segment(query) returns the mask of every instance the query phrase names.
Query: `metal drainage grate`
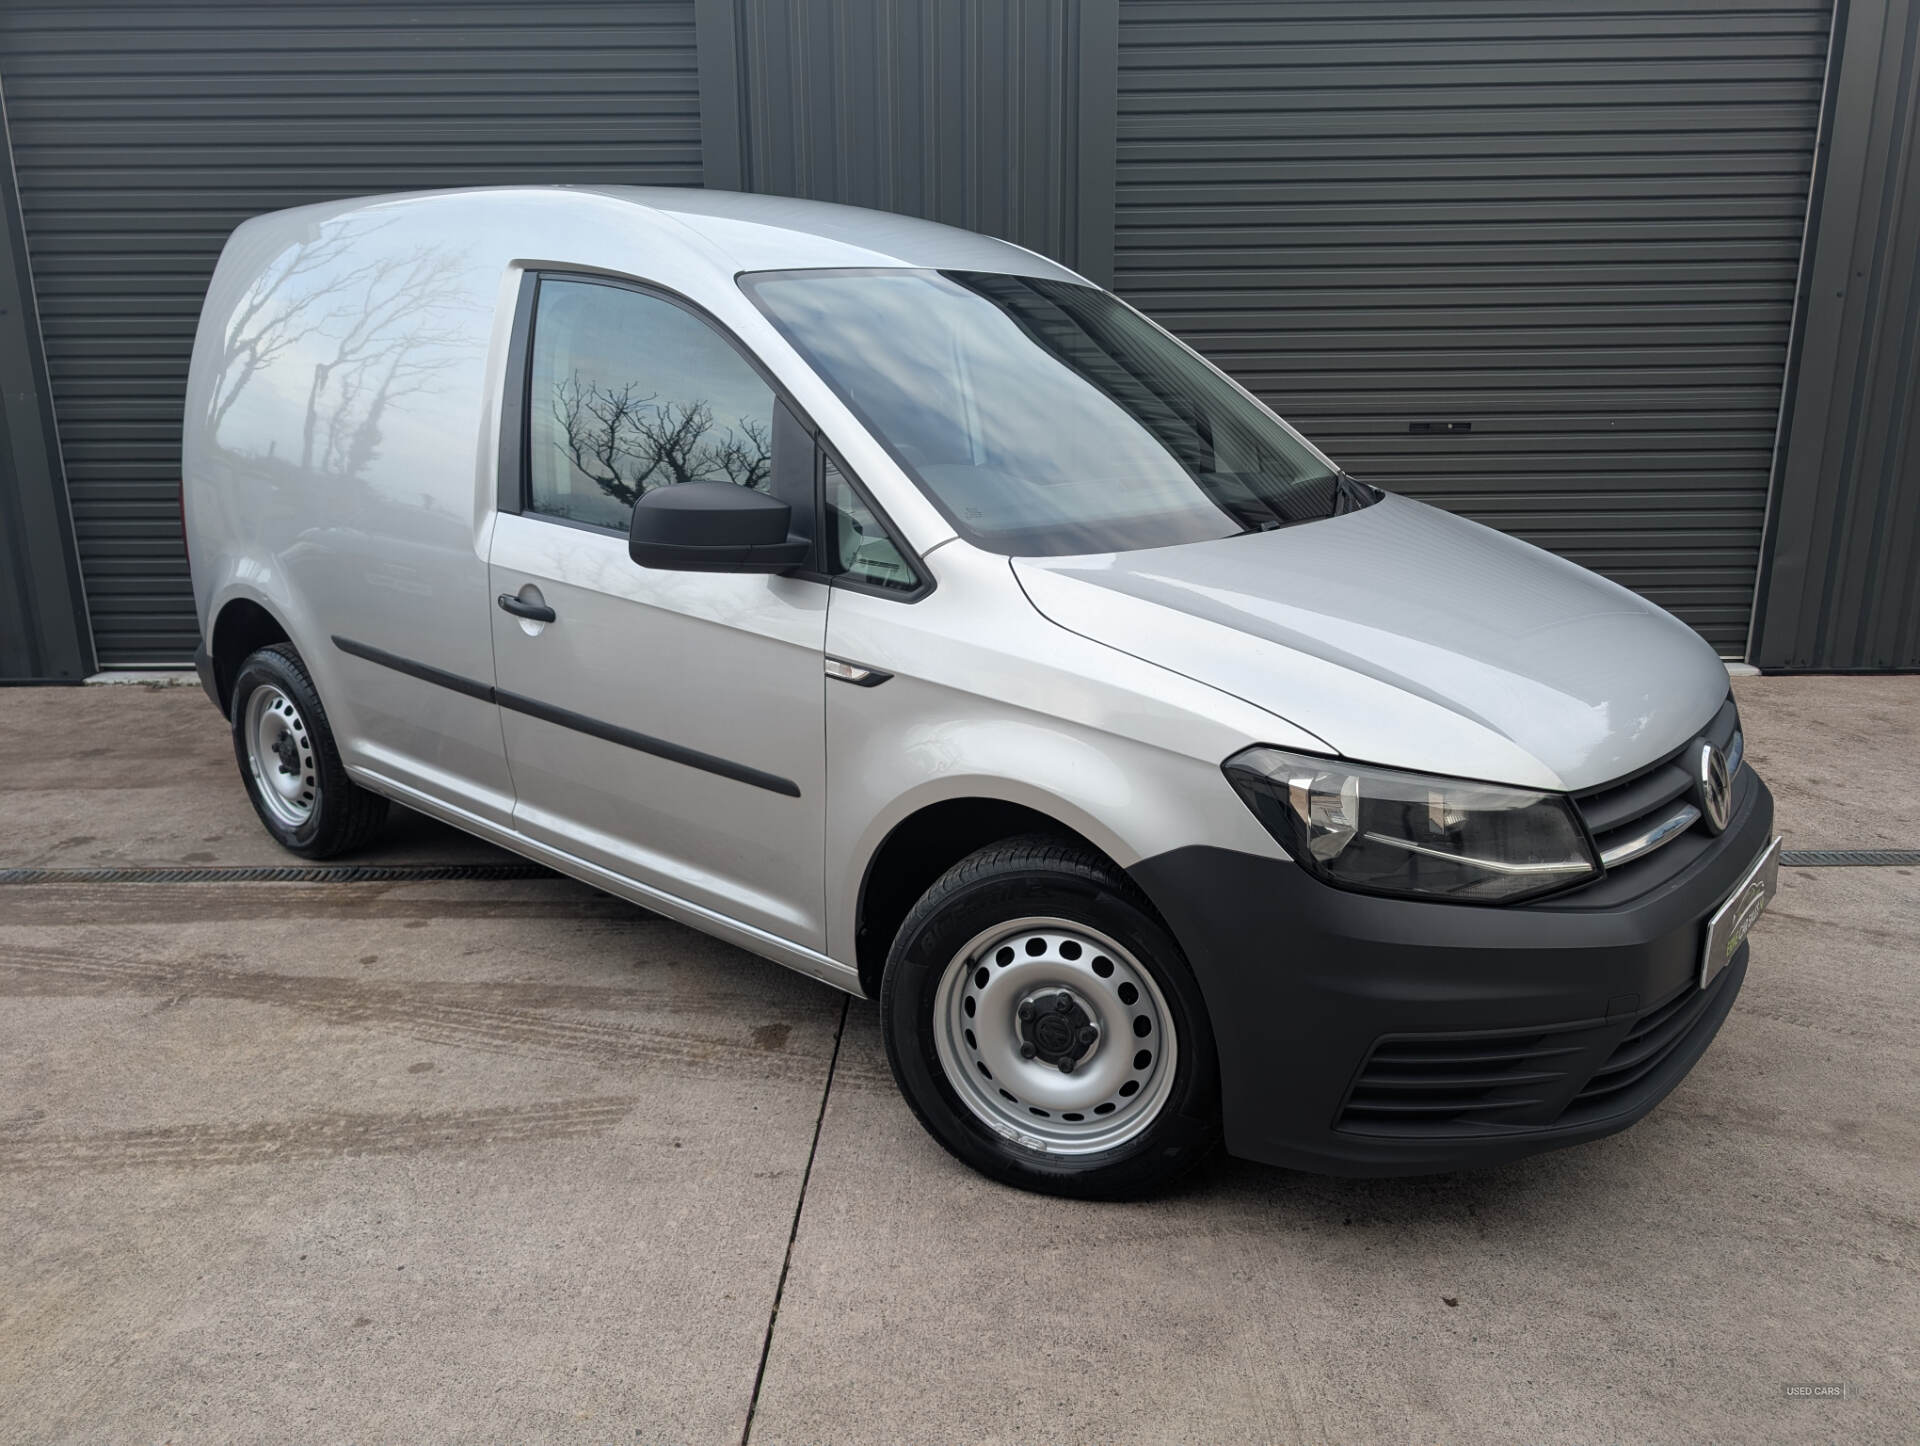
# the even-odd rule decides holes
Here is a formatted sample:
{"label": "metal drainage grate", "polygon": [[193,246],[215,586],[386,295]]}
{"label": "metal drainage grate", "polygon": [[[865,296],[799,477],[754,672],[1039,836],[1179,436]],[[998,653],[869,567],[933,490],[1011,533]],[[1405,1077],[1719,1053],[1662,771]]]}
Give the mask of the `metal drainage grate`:
{"label": "metal drainage grate", "polygon": [[1920,866],[1920,850],[1782,850],[1781,865],[1789,867],[1875,867]]}
{"label": "metal drainage grate", "polygon": [[562,877],[551,870],[526,861],[494,864],[427,864],[193,867],[9,868],[0,870],[0,885],[65,884],[170,884],[494,881]]}

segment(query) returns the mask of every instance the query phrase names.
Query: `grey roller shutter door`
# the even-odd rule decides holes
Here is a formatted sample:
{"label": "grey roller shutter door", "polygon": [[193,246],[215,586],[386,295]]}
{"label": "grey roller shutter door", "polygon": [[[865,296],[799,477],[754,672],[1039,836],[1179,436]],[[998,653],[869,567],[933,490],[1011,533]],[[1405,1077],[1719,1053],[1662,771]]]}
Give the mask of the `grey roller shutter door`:
{"label": "grey roller shutter door", "polygon": [[248,215],[332,197],[420,187],[541,181],[697,185],[702,181],[693,3],[434,4],[249,4],[0,6],[0,66],[57,415],[99,659],[107,667],[187,660],[197,640],[177,512],[181,404],[199,303],[225,235]]}
{"label": "grey roller shutter door", "polygon": [[1225,366],[1356,474],[1501,527],[1599,570],[1679,613],[1725,653],[1739,654],[1746,639],[1821,94],[1831,6],[1818,0],[1562,3],[1550,0],[1127,3],[1121,9],[1116,270],[1120,292]]}

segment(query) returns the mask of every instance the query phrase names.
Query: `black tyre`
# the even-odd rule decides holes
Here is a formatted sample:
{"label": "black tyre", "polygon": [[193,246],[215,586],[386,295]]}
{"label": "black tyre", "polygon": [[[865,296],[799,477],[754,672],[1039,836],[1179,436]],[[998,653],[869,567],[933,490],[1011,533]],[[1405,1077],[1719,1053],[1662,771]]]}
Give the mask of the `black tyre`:
{"label": "black tyre", "polygon": [[342,764],[323,707],[296,649],[284,642],[257,650],[244,661],[236,676],[229,705],[235,754],[247,792],[264,826],[286,849],[309,858],[329,858],[360,847],[377,833],[386,820],[387,800],[354,784]]}
{"label": "black tyre", "polygon": [[958,863],[936,882],[908,915],[894,942],[881,985],[881,1018],[889,1062],[905,1097],[927,1130],[959,1159],[997,1180],[1025,1189],[1083,1198],[1124,1199],[1158,1191],[1206,1158],[1219,1138],[1218,1075],[1212,1036],[1198,986],[1176,943],[1123,874],[1084,846],[1042,835],[992,844]]}

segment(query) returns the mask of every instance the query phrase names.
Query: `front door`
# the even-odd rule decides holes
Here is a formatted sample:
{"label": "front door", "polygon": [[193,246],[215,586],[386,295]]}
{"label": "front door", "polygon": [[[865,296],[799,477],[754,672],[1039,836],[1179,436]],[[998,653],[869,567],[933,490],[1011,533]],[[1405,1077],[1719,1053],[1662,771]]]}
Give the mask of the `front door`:
{"label": "front door", "polygon": [[[680,572],[640,568],[627,556],[628,515],[640,492],[696,479],[775,489],[774,439],[790,434],[772,389],[734,345],[691,309],[647,291],[596,280],[544,278],[539,282],[529,346],[524,506],[497,516],[490,557],[496,681],[519,832],[810,950],[823,950],[824,640],[828,590],[822,581],[796,577]],[[812,462],[808,440],[801,510],[810,518]]]}

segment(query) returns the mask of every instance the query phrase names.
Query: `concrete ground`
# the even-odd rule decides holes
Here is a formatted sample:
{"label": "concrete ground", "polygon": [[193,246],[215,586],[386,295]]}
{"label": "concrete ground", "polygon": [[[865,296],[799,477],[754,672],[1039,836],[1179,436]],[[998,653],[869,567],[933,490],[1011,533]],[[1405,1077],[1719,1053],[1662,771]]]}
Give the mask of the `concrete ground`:
{"label": "concrete ground", "polygon": [[[1167,1200],[1120,1206],[1070,1204],[1000,1189],[960,1168],[919,1131],[888,1077],[872,1008],[573,883],[0,885],[0,1442],[486,1441],[635,1442],[1581,1441],[1914,1441],[1920,1425],[1920,882],[1911,868],[1786,870],[1736,1010],[1698,1069],[1652,1117],[1609,1141],[1485,1172],[1412,1180],[1343,1182],[1222,1161]],[[0,866],[278,862],[241,793],[224,727],[195,688],[0,690]],[[1789,847],[1920,847],[1920,679],[1738,679],[1752,758],[1775,788]],[[494,858],[484,846],[407,815],[370,857],[420,861]],[[1788,1385],[1848,1382],[1848,1399],[1789,1398]]]}

